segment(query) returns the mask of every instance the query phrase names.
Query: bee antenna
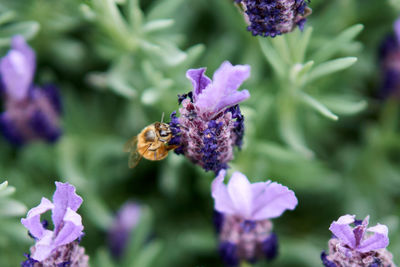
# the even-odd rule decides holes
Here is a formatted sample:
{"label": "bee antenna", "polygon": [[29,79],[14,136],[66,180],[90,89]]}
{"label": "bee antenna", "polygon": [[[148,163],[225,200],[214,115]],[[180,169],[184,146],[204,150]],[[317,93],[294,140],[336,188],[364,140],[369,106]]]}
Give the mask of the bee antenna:
{"label": "bee antenna", "polygon": [[163,123],[164,116],[164,112],[163,111],[161,119],[161,123]]}

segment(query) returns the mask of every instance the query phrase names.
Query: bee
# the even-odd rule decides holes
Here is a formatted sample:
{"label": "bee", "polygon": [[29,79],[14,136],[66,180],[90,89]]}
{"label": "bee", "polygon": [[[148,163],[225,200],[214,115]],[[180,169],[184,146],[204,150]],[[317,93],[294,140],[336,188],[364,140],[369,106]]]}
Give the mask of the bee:
{"label": "bee", "polygon": [[130,152],[129,160],[128,164],[130,168],[134,168],[143,157],[146,159],[156,161],[164,159],[168,154],[168,152],[177,147],[173,145],[168,145],[168,143],[173,137],[170,127],[167,123],[160,122],[156,122],[146,127],[137,135],[128,140],[124,146],[124,152]]}

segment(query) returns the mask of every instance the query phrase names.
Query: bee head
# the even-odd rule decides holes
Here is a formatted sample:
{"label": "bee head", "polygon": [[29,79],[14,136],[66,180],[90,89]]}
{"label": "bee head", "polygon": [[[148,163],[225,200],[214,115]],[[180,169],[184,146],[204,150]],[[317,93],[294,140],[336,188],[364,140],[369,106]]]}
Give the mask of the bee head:
{"label": "bee head", "polygon": [[157,123],[156,122],[155,127],[161,138],[162,136],[162,138],[169,137],[171,135],[171,131],[169,125],[166,123]]}

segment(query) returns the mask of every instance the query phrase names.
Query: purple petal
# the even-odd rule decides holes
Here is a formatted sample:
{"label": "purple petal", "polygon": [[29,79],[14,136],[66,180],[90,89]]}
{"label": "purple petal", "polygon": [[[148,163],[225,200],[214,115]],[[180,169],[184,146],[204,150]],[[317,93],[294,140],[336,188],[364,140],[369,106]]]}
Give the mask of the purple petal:
{"label": "purple petal", "polygon": [[250,66],[246,65],[239,65],[233,66],[226,60],[215,73],[213,77],[213,82],[207,86],[197,98],[196,102],[196,106],[205,113],[218,113],[224,109],[239,103],[250,97],[248,90],[236,91],[239,87],[250,75]]}
{"label": "purple petal", "polygon": [[230,179],[229,184],[228,182],[227,188],[230,198],[232,201],[235,210],[235,214],[240,215],[247,219],[250,219],[252,208],[252,196],[251,185],[247,178],[242,173],[238,172],[234,172]]}
{"label": "purple petal", "polygon": [[206,68],[200,68],[198,69],[189,69],[186,73],[186,77],[192,82],[193,88],[193,96],[196,102],[196,100],[197,96],[201,94],[202,90],[206,88],[209,83],[210,85],[211,81],[206,75],[204,75]]}
{"label": "purple petal", "polygon": [[22,145],[27,141],[19,129],[18,126],[13,119],[12,115],[12,111],[7,111],[0,114],[0,130],[4,137],[12,144],[17,146],[21,146]]}
{"label": "purple petal", "polygon": [[70,243],[80,237],[83,233],[83,227],[81,219],[81,216],[74,211],[69,208],[67,208],[67,210],[63,219],[63,223],[64,223],[60,231],[54,240],[54,247],[57,247]]}
{"label": "purple petal", "polygon": [[298,201],[293,191],[282,185],[275,182],[272,183],[270,181],[263,183],[256,183],[251,185],[251,189],[253,193],[252,206],[253,206],[252,215],[252,220],[261,220],[273,218],[278,217],[287,209],[292,210],[298,205]]}
{"label": "purple petal", "polygon": [[334,221],[331,225],[329,229],[341,242],[343,244],[347,245],[352,248],[355,248],[356,244],[356,242],[352,228],[348,225],[354,222],[355,216],[356,215],[344,215],[339,218],[338,221]]}
{"label": "purple petal", "polygon": [[369,216],[367,216],[361,223],[357,225],[358,220],[353,223],[357,226],[353,229],[354,236],[356,241],[356,246],[359,246],[364,236],[365,230],[366,230],[369,223]]}
{"label": "purple petal", "polygon": [[82,202],[82,198],[75,193],[75,187],[67,183],[55,182],[57,188],[53,196],[53,201],[55,208],[53,209],[52,218],[56,232],[58,231],[62,221],[66,213],[68,208],[75,211],[79,208]]}
{"label": "purple petal", "polygon": [[218,175],[214,180],[212,183],[212,198],[213,196],[215,202],[215,206],[214,209],[221,213],[234,214],[235,212],[233,204],[228,192],[227,188],[224,183],[223,183],[226,172],[225,170],[221,170]]}
{"label": "purple petal", "polygon": [[129,240],[130,234],[134,229],[139,221],[141,213],[141,207],[137,203],[130,201],[123,205],[120,209],[112,224],[112,226],[108,234],[108,243],[112,254],[115,258],[119,259],[123,254],[125,250],[127,244]]}
{"label": "purple petal", "polygon": [[36,242],[35,246],[35,250],[32,256],[33,259],[39,261],[43,261],[48,257],[49,257],[52,252],[55,248],[53,245],[53,232],[48,230],[45,230],[43,237],[38,241]]}
{"label": "purple petal", "polygon": [[41,239],[45,231],[46,231],[40,221],[40,215],[44,213],[49,210],[53,209],[54,207],[53,203],[49,200],[43,197],[40,204],[29,211],[26,219],[21,219],[21,223],[25,226],[34,237],[38,239]]}
{"label": "purple petal", "polygon": [[5,57],[2,58],[0,62],[0,75],[6,91],[8,96],[16,100],[20,100],[26,97],[29,89],[32,83],[35,70],[35,54],[34,52],[25,41],[22,36],[14,36],[12,40],[12,47]]}
{"label": "purple petal", "polygon": [[394,24],[394,30],[395,34],[398,44],[400,44],[400,18],[396,20]]}
{"label": "purple petal", "polygon": [[388,229],[386,225],[377,224],[376,226],[368,228],[367,231],[370,232],[374,233],[373,235],[361,242],[360,246],[358,246],[356,250],[363,253],[387,247],[389,243],[388,233]]}
{"label": "purple petal", "polygon": [[262,251],[267,260],[270,260],[275,259],[278,253],[278,239],[276,234],[275,233],[271,233],[263,242],[262,240],[261,247]]}

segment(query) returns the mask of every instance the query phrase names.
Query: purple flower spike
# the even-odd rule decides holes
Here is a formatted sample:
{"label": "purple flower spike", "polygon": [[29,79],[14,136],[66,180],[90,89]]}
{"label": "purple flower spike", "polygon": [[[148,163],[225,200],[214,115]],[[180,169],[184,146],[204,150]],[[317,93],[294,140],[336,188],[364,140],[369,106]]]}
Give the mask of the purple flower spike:
{"label": "purple flower spike", "polygon": [[21,100],[27,97],[29,90],[32,84],[35,70],[36,66],[35,54],[34,52],[25,41],[22,36],[16,35],[12,39],[11,49],[5,57],[0,60],[0,76],[4,87],[5,87],[7,95],[15,100]]}
{"label": "purple flower spike", "polygon": [[[76,212],[82,202],[82,198],[75,193],[75,189],[71,184],[56,182],[56,190],[53,196],[53,202],[43,197],[40,204],[36,207],[31,209],[28,213],[26,219],[21,219],[21,223],[28,229],[30,233],[35,239],[36,243],[31,249],[32,254],[23,264],[27,264],[33,260],[45,265],[36,265],[36,263],[32,266],[57,266],[54,264],[60,264],[68,262],[79,263],[84,265],[75,265],[71,264],[71,266],[87,266],[88,258],[84,253],[84,249],[78,246],[78,240],[83,234],[83,226],[81,220],[81,216]],[[52,209],[52,219],[54,227],[53,231],[46,229],[40,221],[40,216],[44,213]]]}
{"label": "purple flower spike", "polygon": [[394,24],[394,30],[398,45],[399,43],[400,45],[400,18],[396,20]]}
{"label": "purple flower spike", "polygon": [[116,216],[113,222],[110,230],[108,234],[108,241],[110,250],[113,256],[117,259],[121,258],[125,250],[127,244],[129,240],[130,234],[134,229],[137,225],[139,221],[141,213],[141,207],[137,203],[133,202],[127,202],[121,207]]}
{"label": "purple flower spike", "polygon": [[251,96],[247,90],[238,91],[239,86],[250,76],[250,67],[247,65],[238,65],[234,66],[226,60],[215,73],[212,80],[205,76],[205,68],[195,69],[188,70],[186,75],[193,85],[193,92],[179,96],[179,102],[183,107],[179,109],[180,117],[176,117],[176,112],[172,112],[170,125],[174,138],[170,141],[170,145],[178,146],[174,151],[178,154],[183,154],[189,158],[192,162],[201,166],[207,171],[212,170],[217,174],[219,170],[228,168],[227,164],[233,157],[233,146],[241,147],[244,130],[244,118],[240,111],[238,104]]}
{"label": "purple flower spike", "polygon": [[219,237],[221,257],[227,266],[236,266],[242,260],[253,262],[261,258],[269,260],[273,259],[277,255],[278,245],[277,237],[272,231],[273,225],[270,219],[278,217],[287,209],[293,210],[297,205],[298,201],[293,192],[286,187],[271,181],[255,183],[251,184],[243,174],[236,172],[233,174],[227,186],[223,182],[225,175],[225,170],[221,170],[213,182],[211,191],[215,202],[215,214],[214,219]]}
{"label": "purple flower spike", "polygon": [[248,26],[247,30],[251,32],[254,36],[258,35],[267,37],[268,36],[275,37],[275,36],[293,31],[297,26],[302,30],[304,27],[307,15],[311,14],[311,9],[307,7],[308,0],[275,0],[273,1],[269,0],[234,0],[242,8],[245,19],[249,26]]}
{"label": "purple flower spike", "polygon": [[344,215],[332,223],[329,229],[335,236],[329,241],[329,256],[324,252],[321,256],[324,265],[328,267],[335,266],[339,267],[350,266],[384,266],[395,266],[392,261],[392,255],[386,249],[389,243],[388,234],[388,229],[385,225],[379,224],[368,228],[369,220],[369,215],[361,222],[355,220],[355,215]]}
{"label": "purple flower spike", "polygon": [[19,145],[35,140],[41,139],[50,142],[56,141],[61,134],[60,124],[59,120],[61,113],[61,102],[57,88],[51,85],[47,85],[40,88],[33,84],[33,78],[35,70],[35,54],[25,41],[22,36],[15,36],[12,40],[12,47],[8,54],[0,60],[0,89],[3,94],[5,110],[0,116],[0,130],[3,134],[12,144]]}
{"label": "purple flower spike", "polygon": [[380,92],[380,96],[385,99],[389,97],[400,98],[400,19],[395,21],[393,26],[394,30],[394,34],[392,34],[386,37],[380,46],[379,57],[381,67],[382,77],[382,87]]}

